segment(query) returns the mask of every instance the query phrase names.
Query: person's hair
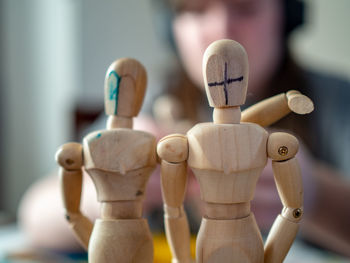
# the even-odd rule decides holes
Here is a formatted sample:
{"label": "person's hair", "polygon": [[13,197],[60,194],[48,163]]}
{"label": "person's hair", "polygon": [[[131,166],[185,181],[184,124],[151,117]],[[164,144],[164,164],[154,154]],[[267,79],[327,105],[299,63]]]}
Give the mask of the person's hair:
{"label": "person's hair", "polygon": [[[190,79],[179,62],[179,67],[173,67],[165,71],[164,82],[164,89],[161,93],[172,96],[179,100],[185,113],[184,118],[194,122],[203,121],[209,121],[200,117],[204,113],[210,113],[210,107],[201,107],[207,104],[207,100],[205,95]],[[285,79],[300,79],[299,67],[295,65],[293,60],[290,56],[288,50],[287,43],[288,38],[293,31],[304,23],[304,2],[300,0],[283,0],[284,4],[283,8],[285,23],[284,29],[283,54],[279,69],[272,78],[272,83],[279,83],[272,86],[267,95],[273,95],[279,92],[283,92],[293,88],[286,85]],[[176,54],[178,54],[172,30],[172,21],[177,12],[181,12],[181,2],[186,0],[153,0],[156,9],[155,12],[155,21],[159,34],[172,48]],[[284,90],[279,89],[284,86]],[[203,113],[203,109],[207,110]],[[302,85],[303,80],[300,80]]]}
{"label": "person's hair", "polygon": [[[153,0],[153,6],[156,10],[154,13],[155,21],[155,25],[160,36],[169,43],[172,48],[176,50],[172,28],[172,21],[177,12],[181,9],[181,3],[185,0]],[[283,0],[284,4],[283,6],[284,18],[284,36],[286,41],[292,32],[297,28],[304,24],[304,16],[305,4],[303,0]]]}
{"label": "person's hair", "polygon": [[292,31],[293,31],[300,26],[304,24],[304,12],[305,6],[303,1],[299,0],[284,0],[284,8],[285,28],[285,36],[288,37]]}

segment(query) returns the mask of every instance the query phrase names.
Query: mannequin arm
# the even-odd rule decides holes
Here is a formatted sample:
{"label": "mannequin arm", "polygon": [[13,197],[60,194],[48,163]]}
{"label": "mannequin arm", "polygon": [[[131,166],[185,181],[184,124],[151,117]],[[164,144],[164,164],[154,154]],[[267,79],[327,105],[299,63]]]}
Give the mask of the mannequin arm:
{"label": "mannequin arm", "polygon": [[298,114],[307,114],[313,111],[314,108],[313,103],[309,98],[299,92],[300,91],[292,90],[288,92],[280,94],[264,100],[250,107],[242,112],[241,122],[250,122],[258,124],[264,127],[268,126],[276,122],[281,119],[287,115],[292,111]]}
{"label": "mannequin arm", "polygon": [[80,212],[80,205],[82,185],[82,170],[81,168],[83,164],[82,155],[82,148],[80,144],[76,143],[68,143],[59,148],[56,154],[56,160],[60,166],[59,172],[63,202],[66,213],[65,215],[77,238],[83,247],[87,250],[89,241],[93,226],[92,222]]}
{"label": "mannequin arm", "polygon": [[297,159],[294,157],[298,149],[298,142],[295,137],[285,133],[275,133],[270,135],[268,142],[268,155],[273,159],[272,164],[275,180],[280,198],[284,206],[281,214],[276,219],[271,229],[265,244],[264,261],[268,263],[282,262],[287,254],[296,236],[300,224],[298,224],[302,217],[303,212],[302,208],[303,204],[303,193],[302,180],[299,165]]}
{"label": "mannequin arm", "polygon": [[171,135],[160,140],[157,149],[158,154],[161,159],[161,187],[164,206],[165,230],[169,246],[173,257],[172,262],[175,263],[179,262],[183,263],[192,262],[190,254],[190,234],[188,222],[186,214],[183,208],[183,204],[187,181],[187,165],[186,163],[188,152],[187,138],[182,135]]}

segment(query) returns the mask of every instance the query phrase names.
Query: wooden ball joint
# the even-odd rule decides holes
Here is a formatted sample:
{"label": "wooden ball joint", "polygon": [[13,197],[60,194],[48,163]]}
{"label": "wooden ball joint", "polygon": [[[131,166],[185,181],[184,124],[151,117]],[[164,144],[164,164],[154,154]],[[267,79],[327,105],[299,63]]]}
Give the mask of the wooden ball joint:
{"label": "wooden ball joint", "polygon": [[[132,129],[132,117],[137,116],[142,104],[146,86],[146,72],[143,66],[135,59],[119,59],[112,64],[107,71],[105,82],[105,110],[109,117],[107,123],[107,129],[93,132],[87,135],[83,140],[83,144],[75,143],[68,143],[60,147],[56,155],[56,160],[60,167],[59,172],[63,202],[66,212],[65,216],[76,236],[84,248],[88,250],[88,259],[90,263],[133,262],[138,263],[153,263],[153,244],[151,234],[146,220],[142,218],[142,202],[144,198],[146,185],[149,177],[156,165],[156,141],[154,136],[148,133]],[[101,204],[101,217],[94,224],[80,212],[80,204],[82,185],[82,168],[90,175],[96,187],[98,200]]]}
{"label": "wooden ball joint", "polygon": [[[203,64],[204,82],[210,106],[214,107],[212,123],[201,123],[196,125],[184,135],[175,134],[167,136],[158,143],[157,152],[161,161],[161,183],[164,206],[166,234],[174,262],[192,262],[189,245],[190,235],[187,219],[183,207],[187,178],[187,166],[191,168],[200,186],[201,198],[205,205],[205,211],[197,238],[196,249],[196,262],[224,263],[229,262],[282,262],[287,254],[296,235],[303,212],[303,189],[299,165],[295,156],[298,150],[298,141],[293,135],[280,132],[269,134],[260,126],[267,126],[279,120],[292,111],[298,114],[307,114],[313,110],[313,104],[311,100],[297,91],[293,91],[273,97],[254,105],[241,113],[240,105],[244,104],[248,82],[248,62],[246,53],[243,47],[233,40],[220,40],[211,44],[204,53]],[[273,172],[279,195],[284,207],[281,213],[276,219],[264,244],[253,214],[250,210],[250,202],[253,198],[257,180],[266,165],[268,158],[272,159]]]}

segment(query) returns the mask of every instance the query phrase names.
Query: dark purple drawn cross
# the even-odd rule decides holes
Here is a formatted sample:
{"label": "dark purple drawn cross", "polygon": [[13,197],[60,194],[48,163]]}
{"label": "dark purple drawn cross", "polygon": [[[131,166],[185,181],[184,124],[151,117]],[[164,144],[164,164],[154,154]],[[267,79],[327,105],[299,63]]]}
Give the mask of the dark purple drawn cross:
{"label": "dark purple drawn cross", "polygon": [[237,78],[227,78],[227,64],[225,61],[225,69],[224,76],[224,80],[220,82],[214,82],[208,83],[209,88],[210,87],[219,86],[223,85],[224,86],[225,100],[225,105],[229,104],[228,103],[227,86],[229,84],[236,81],[241,81],[243,80],[243,76],[241,76]]}

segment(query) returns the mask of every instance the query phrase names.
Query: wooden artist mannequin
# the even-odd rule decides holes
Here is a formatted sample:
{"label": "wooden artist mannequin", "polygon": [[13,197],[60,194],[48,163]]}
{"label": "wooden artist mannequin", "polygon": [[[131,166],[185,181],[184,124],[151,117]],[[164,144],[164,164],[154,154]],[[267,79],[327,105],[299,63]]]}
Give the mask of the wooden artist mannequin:
{"label": "wooden artist mannequin", "polygon": [[[111,64],[107,72],[105,82],[105,112],[109,116],[106,130],[92,132],[84,138],[83,145],[76,143],[67,143],[60,148],[55,156],[60,167],[60,177],[63,200],[66,211],[66,217],[81,244],[88,249],[89,263],[132,262],[153,263],[153,244],[151,234],[146,220],[142,218],[142,203],[148,178],[156,166],[156,141],[154,136],[145,132],[133,130],[133,117],[137,116],[141,107],[146,87],[147,78],[145,69],[139,62],[133,59],[120,59]],[[96,187],[98,200],[101,204],[101,218],[94,224],[80,212],[80,203],[82,184],[82,168],[90,175]]]}
{"label": "wooden artist mannequin", "polygon": [[[246,52],[240,44],[231,40],[221,40],[215,42],[208,47],[204,55],[203,64],[204,81],[210,106],[214,107],[213,123],[203,123],[195,125],[186,135],[177,134],[166,136],[158,143],[157,151],[161,161],[161,185],[164,204],[166,235],[173,255],[173,262],[191,262],[189,246],[189,228],[183,206],[187,177],[187,165],[191,168],[200,185],[201,197],[205,204],[205,211],[197,238],[196,261],[220,263],[231,262],[282,262],[289,250],[298,230],[298,225],[303,213],[303,191],[300,170],[295,155],[298,150],[298,141],[294,136],[281,132],[269,134],[260,125],[270,125],[292,111],[303,114],[313,111],[313,104],[308,98],[295,91],[273,97],[249,108],[241,116],[240,105],[244,104],[246,95],[248,75],[248,62]],[[268,157],[272,159],[273,170],[278,191],[284,207],[281,214],[277,218],[264,245],[253,214],[250,210],[250,202],[253,198],[257,180],[267,162]],[[241,120],[255,122],[242,124]]]}

